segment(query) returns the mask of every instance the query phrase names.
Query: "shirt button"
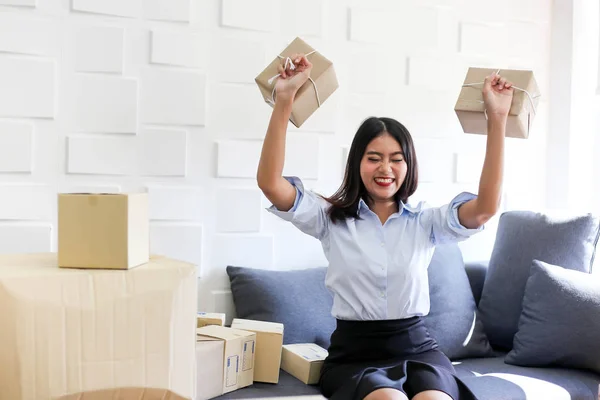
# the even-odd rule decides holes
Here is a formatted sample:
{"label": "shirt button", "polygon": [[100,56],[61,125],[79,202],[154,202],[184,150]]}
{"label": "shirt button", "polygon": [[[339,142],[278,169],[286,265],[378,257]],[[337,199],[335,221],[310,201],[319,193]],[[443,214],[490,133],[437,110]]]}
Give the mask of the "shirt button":
{"label": "shirt button", "polygon": [[385,297],[385,293],[383,292],[381,292],[380,295],[381,298],[384,298]]}
{"label": "shirt button", "polygon": [[382,247],[386,246],[385,245],[384,241],[383,243],[382,241],[380,245],[382,246],[380,247]]}

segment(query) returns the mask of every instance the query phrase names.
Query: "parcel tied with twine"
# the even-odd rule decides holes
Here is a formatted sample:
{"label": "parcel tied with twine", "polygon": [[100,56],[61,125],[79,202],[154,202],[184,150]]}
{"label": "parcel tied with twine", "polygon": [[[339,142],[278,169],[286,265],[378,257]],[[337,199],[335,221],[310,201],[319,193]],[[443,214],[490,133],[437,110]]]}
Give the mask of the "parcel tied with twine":
{"label": "parcel tied with twine", "polygon": [[487,115],[483,100],[482,90],[484,81],[486,77],[496,72],[513,84],[513,98],[507,121],[506,132],[507,137],[527,139],[529,135],[532,124],[537,111],[540,95],[539,89],[532,71],[526,70],[504,69],[492,69],[472,67],[468,69],[466,77],[455,106],[455,111],[464,132],[472,134],[487,134]]}
{"label": "parcel tied with twine", "polygon": [[330,60],[299,38],[295,38],[254,80],[257,84],[266,103],[272,106],[276,103],[275,82],[279,79],[278,66],[284,64],[292,69],[296,68],[291,57],[295,54],[304,54],[313,66],[309,79],[297,92],[293,103],[290,121],[298,128],[324,103],[339,86],[333,64]]}

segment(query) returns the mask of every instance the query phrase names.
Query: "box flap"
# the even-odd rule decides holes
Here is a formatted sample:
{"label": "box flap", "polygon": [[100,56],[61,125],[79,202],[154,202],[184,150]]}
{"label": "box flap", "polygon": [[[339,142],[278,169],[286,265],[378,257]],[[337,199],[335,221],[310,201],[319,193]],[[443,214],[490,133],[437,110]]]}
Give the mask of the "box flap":
{"label": "box flap", "polygon": [[232,328],[270,333],[283,334],[284,330],[284,326],[282,323],[278,323],[262,321],[242,319],[235,318],[232,322]]}
{"label": "box flap", "polygon": [[197,342],[217,341],[224,341],[222,340],[224,339],[215,337],[199,334],[197,334],[196,339]]}
{"label": "box flap", "polygon": [[231,340],[254,335],[254,332],[248,332],[243,330],[226,327],[215,325],[207,325],[196,330],[198,336],[206,336],[220,339],[225,340]]}

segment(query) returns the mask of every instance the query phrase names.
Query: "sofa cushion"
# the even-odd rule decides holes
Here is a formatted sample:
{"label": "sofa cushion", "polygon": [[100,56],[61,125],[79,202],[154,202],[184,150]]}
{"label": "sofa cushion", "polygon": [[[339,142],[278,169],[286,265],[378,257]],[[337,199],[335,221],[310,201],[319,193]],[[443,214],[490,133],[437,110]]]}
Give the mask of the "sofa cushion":
{"label": "sofa cushion", "polygon": [[490,342],[495,347],[509,350],[512,346],[513,338],[517,330],[525,287],[533,260],[536,259],[577,271],[589,272],[593,261],[595,249],[600,232],[599,219],[591,215],[584,215],[560,219],[537,213],[526,211],[512,211],[501,214],[494,247],[492,252],[479,306],[480,315]]}
{"label": "sofa cushion", "polygon": [[226,270],[230,280],[230,284],[237,318],[284,323],[284,344],[299,343],[315,343],[326,349],[329,347],[330,337],[335,327],[335,320],[331,314],[333,299],[331,294],[324,285],[327,269],[323,267],[286,271],[266,270],[243,267],[228,266]]}
{"label": "sofa cushion", "polygon": [[569,270],[556,266],[534,260],[526,287],[523,302],[523,310],[520,318],[518,331],[514,339],[513,348],[506,357],[506,363],[524,366],[556,366],[586,368],[600,373],[600,341],[598,337],[600,330],[600,278],[582,272]]}
{"label": "sofa cushion", "polygon": [[430,293],[430,313],[423,319],[432,337],[436,339],[442,351],[452,360],[463,358],[488,356],[492,354],[492,350],[483,328],[482,324],[477,315],[477,310],[473,294],[466,271],[461,251],[456,243],[437,246],[429,266],[428,273]]}
{"label": "sofa cushion", "polygon": [[[600,376],[590,372],[572,369],[556,368],[527,368],[504,364],[504,355],[496,357],[460,360],[454,363],[458,376],[481,400],[597,400],[600,381]],[[217,400],[286,398],[291,400],[296,396],[304,400],[324,398],[320,396],[318,387],[314,385],[306,385],[292,376],[281,370],[279,383],[275,385],[256,382],[251,386],[217,397]]]}
{"label": "sofa cushion", "polygon": [[599,395],[600,375],[588,371],[564,368],[545,368],[523,367],[506,364],[504,354],[496,357],[486,358],[470,359],[455,363],[457,374],[463,381],[480,399],[491,400],[597,400]]}
{"label": "sofa cushion", "polygon": [[480,301],[486,274],[489,266],[489,261],[472,261],[465,264],[465,267],[472,291],[476,305],[478,306],[479,302]]}

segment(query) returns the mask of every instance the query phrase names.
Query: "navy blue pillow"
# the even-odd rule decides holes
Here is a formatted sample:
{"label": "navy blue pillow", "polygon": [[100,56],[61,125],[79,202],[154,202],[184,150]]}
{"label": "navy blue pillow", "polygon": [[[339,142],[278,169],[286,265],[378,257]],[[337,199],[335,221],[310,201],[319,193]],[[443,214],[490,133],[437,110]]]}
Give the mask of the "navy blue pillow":
{"label": "navy blue pillow", "polygon": [[479,305],[479,311],[487,334],[491,344],[499,349],[511,349],[518,326],[525,289],[533,260],[538,260],[572,270],[589,273],[593,264],[594,256],[600,232],[600,219],[592,214],[572,215],[565,218],[528,211],[508,211],[500,216],[497,233]]}
{"label": "navy blue pillow", "polygon": [[513,348],[506,356],[505,363],[522,366],[533,367],[557,366],[587,369],[600,373],[600,342],[597,337],[600,330],[600,278],[584,272],[571,270],[534,259],[526,285],[523,301],[523,307],[513,344]]}
{"label": "navy blue pillow", "polygon": [[230,280],[232,294],[237,318],[284,323],[284,344],[303,343],[314,343],[328,350],[330,342],[330,337],[336,326],[336,319],[330,314],[334,298],[324,285],[327,269],[324,267],[284,271],[256,269],[244,267],[228,266],[226,270]]}

